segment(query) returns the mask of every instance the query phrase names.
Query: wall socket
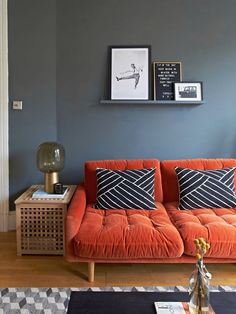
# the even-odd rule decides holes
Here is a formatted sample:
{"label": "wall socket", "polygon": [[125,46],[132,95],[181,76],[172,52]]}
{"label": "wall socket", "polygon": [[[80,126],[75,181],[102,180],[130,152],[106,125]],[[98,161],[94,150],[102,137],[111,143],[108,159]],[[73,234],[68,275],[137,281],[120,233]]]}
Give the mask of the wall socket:
{"label": "wall socket", "polygon": [[15,110],[22,110],[23,108],[23,101],[13,101],[13,104],[12,109]]}

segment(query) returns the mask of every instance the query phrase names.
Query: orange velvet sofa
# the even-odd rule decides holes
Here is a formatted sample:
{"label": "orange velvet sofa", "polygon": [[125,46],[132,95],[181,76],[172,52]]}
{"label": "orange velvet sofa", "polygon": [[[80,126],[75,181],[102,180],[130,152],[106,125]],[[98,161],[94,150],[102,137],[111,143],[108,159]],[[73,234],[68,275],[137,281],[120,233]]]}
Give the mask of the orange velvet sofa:
{"label": "orange velvet sofa", "polygon": [[[217,208],[213,209],[206,208],[190,210],[178,210],[179,195],[177,177],[175,173],[175,166],[192,169],[207,170],[220,169],[236,165],[236,159],[203,159],[181,160],[169,160],[161,161],[155,159],[151,160],[123,160],[89,161],[85,163],[84,183],[79,185],[70,204],[66,218],[65,258],[71,262],[88,262],[88,273],[89,281],[94,281],[94,263],[195,263],[195,248],[193,242],[194,238],[203,237],[212,245],[206,255],[205,262],[220,263],[231,263],[236,261],[236,209]],[[102,210],[93,208],[96,198],[97,187],[96,182],[96,171],[97,167],[115,170],[138,169],[155,167],[155,199],[157,210],[118,209],[108,210]]]}

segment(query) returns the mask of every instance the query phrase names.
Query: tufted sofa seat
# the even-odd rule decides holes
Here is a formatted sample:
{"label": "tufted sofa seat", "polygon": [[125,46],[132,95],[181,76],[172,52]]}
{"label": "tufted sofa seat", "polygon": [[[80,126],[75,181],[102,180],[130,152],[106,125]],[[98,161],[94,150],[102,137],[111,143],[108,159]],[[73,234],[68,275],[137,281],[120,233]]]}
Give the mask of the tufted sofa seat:
{"label": "tufted sofa seat", "polygon": [[[213,209],[206,208],[190,210],[178,210],[179,195],[177,177],[175,173],[175,166],[186,168],[203,170],[218,169],[236,166],[236,159],[194,159],[192,160],[171,160],[160,162],[156,160],[125,160],[91,161],[85,163],[85,177],[84,184],[79,185],[70,204],[66,218],[65,235],[65,258],[71,262],[88,262],[89,272],[89,281],[94,281],[94,266],[96,262],[143,263],[195,263],[195,252],[193,242],[194,238],[203,237],[212,245],[204,262],[220,263],[224,262],[231,263],[236,261],[236,208],[228,209],[223,208]],[[97,188],[96,181],[96,167],[114,170],[138,169],[155,167],[154,192],[157,210],[120,210],[116,209],[108,210],[94,209],[92,206],[96,199]]]}
{"label": "tufted sofa seat", "polygon": [[165,207],[170,217],[172,222],[178,231],[184,243],[184,252],[186,255],[195,256],[195,247],[192,240],[200,236],[208,240],[208,242],[212,244],[210,250],[206,253],[205,257],[224,258],[236,258],[236,209],[230,209],[221,208],[215,209],[207,209],[209,208],[182,211],[178,210],[178,202],[173,203],[166,203]]}
{"label": "tufted sofa seat", "polygon": [[163,192],[164,206],[172,222],[180,234],[184,244],[184,254],[191,256],[195,256],[195,247],[192,240],[200,236],[206,239],[211,245],[211,249],[207,252],[206,257],[215,258],[232,258],[236,259],[236,209],[217,208],[213,209],[206,208],[190,210],[178,210],[178,197],[179,199],[178,183],[175,171],[176,166],[193,169],[207,170],[220,169],[230,167],[236,167],[236,160],[232,159],[195,159],[191,160],[171,160],[161,162],[161,169]]}
{"label": "tufted sofa seat", "polygon": [[119,260],[165,258],[171,258],[180,257],[183,253],[183,243],[180,235],[169,219],[165,209],[161,203],[156,203],[158,210],[97,210],[89,206],[86,209],[82,224],[74,239],[74,251],[77,256],[83,258]]}

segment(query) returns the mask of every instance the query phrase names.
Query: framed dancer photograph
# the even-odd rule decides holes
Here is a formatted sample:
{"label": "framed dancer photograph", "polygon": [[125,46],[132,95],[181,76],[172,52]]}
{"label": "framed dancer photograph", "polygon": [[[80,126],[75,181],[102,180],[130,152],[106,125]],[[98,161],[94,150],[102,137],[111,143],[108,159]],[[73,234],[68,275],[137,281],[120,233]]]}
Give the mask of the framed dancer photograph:
{"label": "framed dancer photograph", "polygon": [[110,49],[110,57],[111,79],[111,100],[146,100],[150,99],[150,64],[151,46],[141,46],[129,47],[111,46]]}

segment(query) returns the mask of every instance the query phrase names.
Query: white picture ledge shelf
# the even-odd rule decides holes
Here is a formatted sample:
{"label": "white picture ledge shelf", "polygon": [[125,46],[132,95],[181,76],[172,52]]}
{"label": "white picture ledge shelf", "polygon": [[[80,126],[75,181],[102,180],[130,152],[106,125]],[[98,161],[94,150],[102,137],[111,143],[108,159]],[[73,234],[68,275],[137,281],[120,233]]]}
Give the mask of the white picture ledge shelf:
{"label": "white picture ledge shelf", "polygon": [[103,100],[103,99],[99,101],[102,104],[147,104],[166,105],[184,105],[182,104],[189,105],[199,105],[204,104],[204,101],[178,101],[172,100],[168,101],[156,100]]}

